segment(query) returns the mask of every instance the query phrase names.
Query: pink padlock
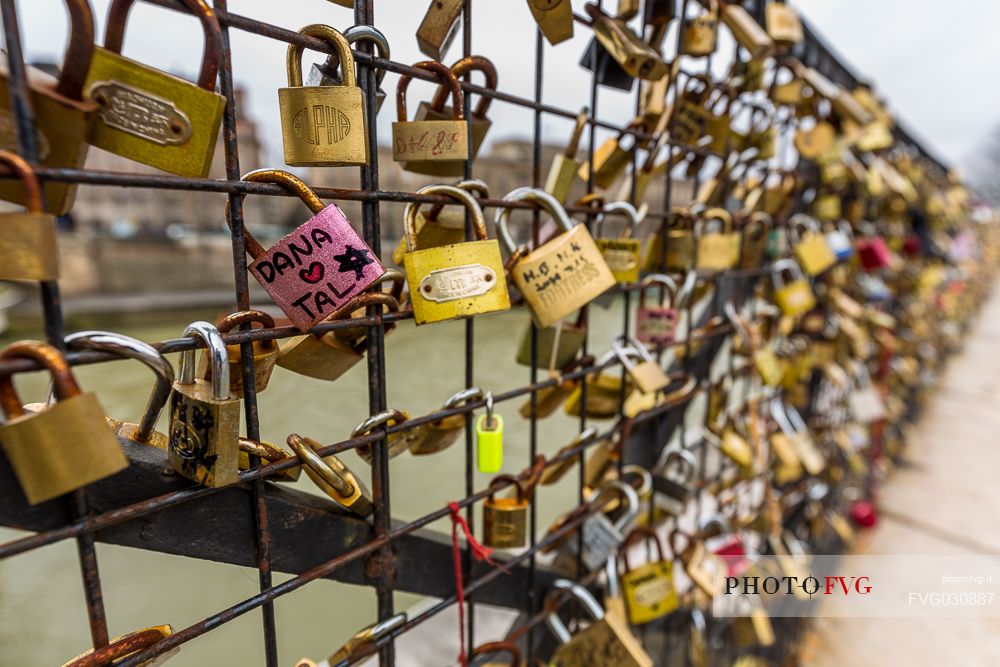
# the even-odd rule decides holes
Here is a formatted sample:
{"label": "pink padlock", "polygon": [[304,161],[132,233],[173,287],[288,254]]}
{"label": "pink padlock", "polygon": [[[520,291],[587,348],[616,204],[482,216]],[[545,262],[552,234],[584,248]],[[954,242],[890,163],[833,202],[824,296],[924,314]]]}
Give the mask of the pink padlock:
{"label": "pink padlock", "polygon": [[718,557],[726,564],[727,576],[740,576],[750,568],[752,564],[747,557],[746,551],[739,533],[732,531],[728,521],[721,515],[716,515],[702,522],[700,529],[701,534],[711,535],[706,541],[705,546],[708,551]]}
{"label": "pink padlock", "polygon": [[246,181],[276,183],[297,195],[315,215],[309,220],[281,239],[266,251],[245,227],[244,232],[246,251],[254,260],[248,269],[296,327],[305,331],[327,318],[353,298],[362,293],[386,272],[373,251],[358,235],[340,208],[333,204],[326,206],[305,184],[290,173],[279,170],[262,169],[251,172],[242,178]]}
{"label": "pink padlock", "polygon": [[[639,305],[636,312],[636,337],[639,341],[659,346],[670,344],[674,342],[678,318],[678,312],[675,304],[677,289],[676,283],[668,276],[661,274],[654,274],[647,277],[642,281],[639,296]],[[646,306],[645,293],[648,287],[659,285],[664,288],[664,296],[659,306]]]}

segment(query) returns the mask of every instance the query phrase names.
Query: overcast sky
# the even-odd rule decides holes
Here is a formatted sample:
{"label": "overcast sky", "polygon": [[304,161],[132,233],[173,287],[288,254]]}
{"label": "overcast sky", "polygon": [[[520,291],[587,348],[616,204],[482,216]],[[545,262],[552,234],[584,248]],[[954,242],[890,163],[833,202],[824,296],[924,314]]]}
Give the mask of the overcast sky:
{"label": "overcast sky", "polygon": [[[948,3],[906,0],[800,0],[793,2],[859,74],[869,77],[906,124],[946,161],[965,166],[983,138],[1000,120],[1000,91],[993,65],[1000,62],[1000,2],[953,0]],[[525,0],[480,0],[473,5],[473,52],[487,56],[497,64],[501,89],[530,98],[533,93],[534,26]],[[280,165],[280,133],[276,89],[285,85],[285,44],[238,30],[231,31],[236,79],[249,89],[249,113],[259,122],[271,162]],[[196,73],[201,39],[197,24],[189,16],[137,2],[126,33],[125,54],[163,69]],[[577,64],[591,35],[578,25],[573,39],[545,50],[544,101],[575,111],[588,102],[589,74]],[[322,0],[229,0],[230,11],[294,30],[310,23],[326,23],[343,31],[353,23],[352,11]],[[60,0],[20,0],[22,38],[30,59],[55,59],[64,49],[66,22]],[[422,59],[413,34],[428,4],[427,0],[377,0],[376,23],[389,39],[394,60],[411,63]],[[489,111],[495,125],[490,138],[531,137],[532,112],[499,102]],[[597,111],[603,119],[625,123],[634,113],[635,97],[601,88]],[[570,130],[570,122],[555,118],[544,121],[545,140],[564,142]],[[380,136],[388,137],[395,110],[390,101],[379,114]],[[108,0],[91,0],[95,10],[99,43],[102,39]],[[429,84],[415,82],[411,97],[416,102],[429,96]],[[459,38],[444,60],[449,64],[462,55]],[[385,86],[391,97],[395,89],[395,75],[388,75]],[[584,0],[573,0],[574,9],[582,11]]]}

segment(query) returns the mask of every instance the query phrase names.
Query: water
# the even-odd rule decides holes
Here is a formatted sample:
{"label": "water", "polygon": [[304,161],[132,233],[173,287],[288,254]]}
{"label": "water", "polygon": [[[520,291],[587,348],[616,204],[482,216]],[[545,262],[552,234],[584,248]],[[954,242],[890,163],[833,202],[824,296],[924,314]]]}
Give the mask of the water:
{"label": "water", "polygon": [[[256,570],[101,544],[97,548],[111,636],[162,623],[181,629],[259,592]],[[68,540],[0,562],[0,663],[25,667],[59,665],[91,646],[74,540]],[[366,364],[362,362],[334,383],[313,380],[276,368],[267,390],[259,396],[262,438],[280,444],[293,431],[329,444],[341,440],[368,414]],[[387,337],[387,405],[419,415],[438,409],[446,398],[464,387],[464,322],[450,322],[417,328],[404,321]],[[338,648],[350,635],[377,618],[373,589],[325,581],[314,582],[275,601],[280,664],[291,665],[303,655],[319,660]],[[401,520],[414,519],[465,495],[463,441],[447,450],[424,458],[403,454],[390,462],[392,515]],[[524,311],[483,316],[475,321],[475,384],[498,393],[526,384],[530,370],[512,361],[528,320]],[[260,612],[253,611],[186,644],[170,664],[178,667],[212,664],[263,664]],[[108,415],[136,422],[153,380],[147,367],[128,360],[79,368],[76,375],[83,389],[97,392]],[[521,399],[499,404],[498,411],[506,420],[504,473],[517,473],[529,464],[528,423],[517,414]],[[576,502],[575,475],[567,475],[559,485],[538,488],[539,520],[543,527]],[[552,455],[577,433],[577,419],[559,412],[538,423],[539,452]],[[608,309],[591,308],[592,340],[608,342],[623,322],[621,299]],[[103,326],[149,341],[179,336],[186,322],[168,326]],[[35,372],[16,381],[24,402],[44,400],[47,380]],[[345,462],[368,482],[371,469],[351,451],[343,455]],[[405,610],[421,600],[420,596],[396,593],[396,610]],[[25,533],[0,528],[0,540],[9,541]],[[304,474],[297,488],[320,494]],[[476,474],[476,489],[484,488],[492,476]],[[431,525],[432,530],[449,532],[448,520]],[[275,584],[291,576],[275,573]]]}

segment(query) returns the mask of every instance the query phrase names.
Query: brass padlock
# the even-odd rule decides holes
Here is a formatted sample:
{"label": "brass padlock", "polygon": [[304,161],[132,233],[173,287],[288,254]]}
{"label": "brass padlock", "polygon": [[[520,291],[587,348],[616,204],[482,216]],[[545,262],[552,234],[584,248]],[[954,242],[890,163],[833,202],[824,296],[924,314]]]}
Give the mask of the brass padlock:
{"label": "brass padlock", "polygon": [[[161,625],[142,629],[119,636],[113,637],[101,650],[102,659],[99,663],[92,658],[96,649],[90,649],[62,665],[62,667],[79,667],[84,665],[104,664],[108,665],[119,663],[169,637],[174,633],[171,625]],[[162,653],[151,659],[140,662],[139,667],[153,667],[164,663],[180,651],[180,645]]]}
{"label": "brass padlock", "polygon": [[[696,260],[695,264],[697,268],[710,271],[725,271],[737,266],[739,262],[741,234],[733,229],[732,216],[728,211],[722,208],[713,208],[705,211],[695,223],[694,228],[694,235],[696,251]],[[719,231],[711,231],[712,223],[717,221],[720,227]]]}
{"label": "brass padlock", "polygon": [[437,61],[442,60],[454,39],[458,28],[458,20],[464,8],[464,0],[432,0],[416,32],[417,43],[420,51]]}
{"label": "brass padlock", "polygon": [[[431,454],[441,451],[453,445],[465,430],[467,413],[460,413],[454,415],[442,417],[420,427],[409,448],[410,453],[417,456]],[[484,392],[478,387],[471,387],[458,392],[445,401],[441,410],[452,410],[474,401],[484,400]]]}
{"label": "brass padlock", "polygon": [[836,137],[836,131],[831,124],[825,121],[818,121],[810,127],[800,127],[796,131],[793,141],[795,148],[800,155],[808,159],[815,159],[827,153],[833,148]]}
{"label": "brass padlock", "polygon": [[[239,442],[240,449],[238,467],[240,471],[251,470],[251,456],[257,457],[260,461],[260,465],[264,465],[279,462],[290,458],[289,453],[277,445],[261,440],[252,440],[248,438],[240,437]],[[301,474],[301,465],[267,475],[266,479],[281,482],[297,482]]]}
{"label": "brass padlock", "polygon": [[[546,623],[559,642],[550,662],[551,667],[652,667],[653,661],[621,620],[612,615],[607,615],[588,590],[578,583],[564,579],[558,579],[552,583],[553,590],[546,596],[545,606],[550,612],[546,619]],[[578,601],[593,622],[585,628],[572,636],[554,609],[552,596],[565,589]]]}
{"label": "brass padlock", "polygon": [[786,64],[780,64],[776,67],[769,93],[769,97],[775,105],[786,105],[797,107],[802,104],[804,83],[794,69]]}
{"label": "brass padlock", "polygon": [[[276,362],[278,366],[305,376],[328,381],[336,380],[363,359],[368,346],[367,327],[338,328],[321,334],[306,334],[290,338],[279,344],[280,351]],[[398,312],[398,302],[388,294],[361,294],[354,298],[329,318],[330,322],[351,319],[358,309],[374,305],[386,306],[389,312]],[[385,324],[386,334],[395,324]]]}
{"label": "brass padlock", "polygon": [[640,79],[655,81],[667,74],[667,66],[657,52],[630,29],[622,18],[614,18],[604,13],[596,3],[587,3],[584,8],[592,20],[592,27],[597,40],[627,74]]}
{"label": "brass padlock", "polygon": [[708,56],[715,52],[717,44],[719,11],[718,0],[709,0],[708,10],[693,17],[684,17],[681,28],[680,54],[695,57]]}
{"label": "brass padlock", "polygon": [[128,466],[128,462],[106,421],[102,408],[95,394],[81,392],[65,358],[55,347],[36,341],[18,341],[0,350],[0,360],[20,358],[34,360],[50,373],[57,402],[31,414],[25,410],[13,386],[12,374],[0,375],[0,403],[5,415],[5,421],[0,427],[0,443],[30,505],[34,505],[60,496],[117,473]]}
{"label": "brass padlock", "polygon": [[212,382],[195,378],[195,353],[193,349],[182,352],[178,377],[175,381],[170,399],[168,460],[173,470],[185,477],[209,487],[221,487],[238,481],[240,400],[230,395],[228,354],[226,346],[217,328],[208,322],[198,321],[188,325],[182,336],[202,338],[212,358]]}
{"label": "brass padlock", "polygon": [[762,26],[740,5],[734,2],[727,2],[722,4],[721,18],[729,29],[737,43],[741,46],[755,59],[762,59],[772,54],[774,50],[774,42]]}
{"label": "brass padlock", "polygon": [[103,48],[95,48],[84,90],[99,106],[89,140],[92,145],[136,161],[180,176],[204,178],[209,174],[226,103],[225,97],[215,92],[218,71],[222,61],[222,33],[214,12],[203,0],[184,0],[183,5],[201,21],[205,46],[197,85],[121,55],[128,13],[134,0],[113,0],[110,4]]}
{"label": "brass padlock", "polygon": [[[605,206],[595,226],[597,237],[596,242],[616,281],[622,283],[632,283],[639,281],[641,242],[638,238],[639,214],[633,206],[625,201],[616,201]],[[616,212],[624,214],[627,223],[619,237],[602,236],[607,214]]]}
{"label": "brass padlock", "polygon": [[493,479],[491,486],[508,482],[516,488],[516,497],[512,498],[507,497],[497,498],[492,490],[483,505],[483,545],[493,548],[521,548],[527,545],[527,518],[529,503],[528,495],[515,477],[508,475],[501,475]]}
{"label": "brass padlock", "polygon": [[612,348],[638,389],[644,393],[653,393],[664,388],[670,383],[670,379],[643,344],[631,337],[621,336],[613,341]]}
{"label": "brass padlock", "polygon": [[475,663],[480,667],[522,667],[520,648],[515,643],[508,641],[501,641],[499,642],[490,642],[476,647],[471,653],[470,658],[477,658],[491,654],[500,653],[505,653],[511,657],[507,663],[500,663],[493,661],[482,663]]}
{"label": "brass padlock", "polygon": [[0,149],[0,163],[8,167],[12,173],[20,179],[23,189],[25,212],[0,212],[0,280],[56,281],[60,276],[55,216],[44,212],[41,187],[34,169],[25,160],[15,153]]}
{"label": "brass padlock", "polygon": [[[265,390],[279,355],[279,345],[274,339],[252,341],[253,363],[253,370],[256,392],[261,392]],[[245,323],[259,323],[264,328],[273,328],[275,324],[273,317],[263,311],[255,310],[248,310],[231,314],[221,319],[217,325],[218,331],[224,334]],[[229,369],[230,394],[243,399],[244,391],[240,344],[227,345]],[[200,358],[197,375],[207,381],[212,379],[212,366],[209,351],[204,351]]]}
{"label": "brass padlock", "polygon": [[302,65],[303,46],[291,43],[287,50],[286,62],[288,87],[278,89],[279,111],[281,121],[285,163],[292,166],[337,166],[366,165],[369,160],[369,153],[364,92],[356,84],[354,59],[349,43],[343,34],[329,26],[314,23],[301,29],[298,34],[321,39],[338,52],[342,74],[343,85],[303,86]]}
{"label": "brass padlock", "polygon": [[[536,329],[536,353],[535,368],[557,370],[564,369],[576,359],[586,337],[586,326],[584,322],[584,313],[581,308],[574,323],[561,320],[552,326]],[[526,366],[532,366],[531,351],[531,336],[532,328],[529,322],[521,339],[515,363]]]}
{"label": "brass padlock", "polygon": [[574,21],[571,0],[527,0],[528,7],[541,32],[551,45],[555,45],[573,37],[574,31],[573,25]]}
{"label": "brass padlock", "polygon": [[638,146],[639,140],[633,132],[647,132],[641,120],[634,120],[620,132],[618,136],[609,138],[594,151],[593,158],[593,171],[590,162],[582,163],[578,172],[579,178],[586,182],[591,182],[594,187],[608,189],[622,176],[629,165]]}
{"label": "brass padlock", "polygon": [[765,19],[767,32],[773,41],[782,46],[789,47],[799,43],[803,40],[803,28],[797,13],[783,0],[776,0],[768,3],[766,7]]}
{"label": "brass padlock", "polygon": [[808,215],[799,213],[791,217],[788,222],[788,229],[794,245],[795,254],[806,274],[816,276],[824,272],[836,263],[837,259],[830,247],[825,236],[822,232],[818,221]]}
{"label": "brass padlock", "polygon": [[174,380],[174,370],[169,361],[153,347],[146,343],[119,333],[96,331],[84,331],[66,335],[65,340],[68,350],[98,350],[112,353],[124,358],[134,359],[140,361],[152,370],[156,376],[156,382],[147,402],[146,407],[138,424],[125,422],[108,416],[106,420],[117,436],[142,444],[148,444],[164,450],[168,450],[169,440],[167,435],[154,429],[170,395]]}
{"label": "brass padlock", "polygon": [[561,205],[549,194],[537,188],[522,187],[511,192],[503,198],[505,202],[526,201],[536,203],[554,218],[564,232],[535,250],[528,251],[527,246],[516,247],[508,229],[509,207],[497,207],[496,222],[499,236],[514,262],[511,271],[514,282],[530,309],[537,325],[541,327],[549,326],[585,305],[615,284],[615,279],[586,227],[582,225],[573,226]]}
{"label": "brass padlock", "polygon": [[[351,660],[355,662],[368,652],[372,644],[406,624],[407,620],[407,613],[400,613],[373,624],[357,632],[341,647],[327,658],[324,664],[329,665],[338,665],[346,661]],[[317,667],[317,663],[307,658],[301,658],[294,667]]]}
{"label": "brass padlock", "polygon": [[[775,301],[785,315],[792,317],[801,316],[816,306],[814,294],[810,285],[803,275],[800,267],[794,260],[784,259],[774,263],[772,267],[772,279],[774,286]],[[791,280],[786,280],[785,273],[791,275]]]}
{"label": "brass padlock", "polygon": [[487,238],[485,219],[476,199],[464,189],[443,185],[431,185],[418,190],[418,194],[442,194],[462,203],[469,212],[478,240],[422,249],[417,247],[416,230],[416,214],[420,204],[412,202],[406,206],[404,227],[407,250],[403,258],[415,323],[419,325],[507,310],[510,306],[503,262],[498,242]]}
{"label": "brass padlock", "polygon": [[[702,144],[701,139],[711,134],[713,124],[717,124],[714,114],[708,108],[715,86],[710,77],[703,74],[690,77],[686,82],[683,90],[670,113],[669,122],[670,137],[673,141],[693,146]],[[695,164],[689,165],[689,171]]]}
{"label": "brass padlock", "polygon": [[[611,419],[619,416],[619,410],[622,404],[622,379],[600,370],[595,374],[587,375],[587,383],[586,402],[583,401],[583,392],[581,384],[576,385],[565,403],[564,408],[565,413],[572,416],[578,416],[584,414],[593,419]],[[625,390],[626,401],[634,388],[632,381],[627,381]],[[614,353],[609,354],[597,364],[605,363]]]}
{"label": "brass padlock", "polygon": [[746,218],[741,227],[741,237],[740,246],[741,250],[740,261],[740,267],[744,269],[757,269],[763,264],[766,249],[768,233],[774,225],[773,220],[767,213],[760,211],[752,213]]}
{"label": "brass padlock", "polygon": [[666,222],[666,251],[664,255],[664,240],[660,234],[653,234],[648,239],[644,250],[643,265],[643,270],[650,272],[660,271],[664,269],[676,272],[685,272],[693,267],[694,251],[693,226],[694,218],[686,208],[674,208],[669,213]]}
{"label": "brass padlock", "polygon": [[374,510],[371,494],[364,485],[336,455],[321,456],[315,452],[322,447],[317,441],[293,433],[289,435],[286,442],[304,464],[305,470],[310,479],[339,506],[345,510],[364,518],[371,515]]}
{"label": "brass padlock", "polygon": [[[624,599],[628,622],[633,625],[640,625],[654,621],[663,617],[676,609],[679,605],[678,595],[673,581],[673,561],[664,558],[662,543],[654,530],[646,527],[637,527],[631,531],[619,548],[616,560],[618,569],[624,564],[624,571],[620,576],[622,594]],[[630,567],[628,550],[638,543],[644,543],[648,546],[651,541],[656,546],[656,558],[634,569]]]}
{"label": "brass padlock", "polygon": [[[58,80],[36,68],[27,67],[25,72],[29,90],[29,103],[34,116],[35,126],[34,142],[38,150],[39,166],[50,168],[82,168],[89,148],[88,137],[97,105],[84,95],[84,85],[94,52],[94,20],[88,0],[67,0],[70,34]],[[0,67],[0,149],[18,152],[17,128],[8,85],[8,71],[5,58]],[[49,179],[42,187],[47,208],[54,215],[65,215],[72,207],[78,184]],[[0,182],[0,199],[27,206],[28,199],[22,182],[6,180]]]}
{"label": "brass padlock", "polygon": [[[417,208],[415,224],[417,247],[424,248],[443,246],[463,242],[466,238],[466,208],[462,202],[454,202],[454,205],[434,204],[427,213]],[[479,179],[469,179],[456,182],[454,186],[484,198],[488,198],[490,194],[487,184]],[[407,246],[406,234],[404,234],[393,251],[392,259],[397,265],[402,265]]]}
{"label": "brass padlock", "polygon": [[565,150],[554,155],[545,183],[544,190],[550,194],[561,204],[565,204],[579,172],[584,163],[576,158],[582,133],[588,122],[589,110],[585,106],[577,116],[573,132]]}
{"label": "brass padlock", "polygon": [[396,97],[397,109],[397,121],[392,125],[393,145],[393,160],[399,163],[403,170],[430,175],[461,175],[469,156],[468,135],[468,125],[464,118],[464,97],[459,83],[451,69],[437,61],[421,61],[412,66],[437,74],[452,96],[452,118],[448,120],[407,121],[406,93],[412,77],[408,74],[401,75],[397,85]]}
{"label": "brass padlock", "polygon": [[[351,433],[351,438],[355,438],[368,435],[374,430],[380,427],[387,427],[398,426],[410,419],[409,413],[394,409],[388,409],[368,417],[354,428]],[[387,435],[385,451],[388,458],[392,458],[406,452],[419,437],[419,426],[417,430],[410,428],[402,431]],[[372,460],[373,442],[356,446],[355,451],[366,463],[371,464]]]}
{"label": "brass padlock", "polygon": [[[365,24],[351,26],[342,33],[350,45],[360,42],[371,42],[374,46],[377,57],[384,60],[390,60],[391,56],[388,40],[383,33],[373,26]],[[344,85],[343,78],[341,73],[339,53],[335,50],[323,63],[313,64],[306,80],[306,86],[339,86]],[[387,72],[386,68],[376,68],[376,114],[380,111],[387,95],[381,86]],[[365,70],[359,65],[356,80],[360,80]]]}
{"label": "brass padlock", "polygon": [[[441,84],[437,89],[430,103],[420,102],[414,118],[414,122],[433,121],[449,121],[456,117],[451,106],[446,105],[447,97],[451,91]],[[472,71],[482,72],[485,78],[484,87],[492,91],[497,89],[497,72],[492,62],[485,57],[473,55],[463,58],[452,65],[451,70],[457,80]],[[472,146],[470,152],[470,160],[475,159],[491,124],[486,114],[492,100],[490,96],[482,95],[471,114]],[[442,169],[433,175],[459,177],[464,175],[464,163],[456,162],[440,168]]]}

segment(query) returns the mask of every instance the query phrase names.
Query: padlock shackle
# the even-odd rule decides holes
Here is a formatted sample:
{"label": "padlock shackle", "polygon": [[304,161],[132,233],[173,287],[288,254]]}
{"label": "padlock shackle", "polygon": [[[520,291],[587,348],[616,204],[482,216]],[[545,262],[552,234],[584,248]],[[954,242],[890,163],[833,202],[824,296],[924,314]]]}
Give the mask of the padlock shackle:
{"label": "padlock shackle", "polygon": [[632,521],[638,516],[639,508],[639,500],[638,495],[632,486],[620,480],[611,480],[603,483],[599,489],[597,494],[592,503],[598,506],[606,495],[617,492],[621,496],[621,500],[626,506],[625,513],[612,525],[616,530],[620,532]]}
{"label": "padlock shackle", "polygon": [[513,475],[505,474],[495,476],[488,486],[490,500],[494,500],[494,494],[507,486],[513,486],[516,490],[518,502],[525,502],[527,497],[519,479]]}
{"label": "padlock shackle", "polygon": [[[391,56],[388,40],[382,32],[373,26],[365,24],[358,24],[350,27],[342,33],[350,45],[364,41],[371,42],[375,47],[378,59],[389,60]],[[327,57],[326,66],[334,71],[340,67],[339,49],[335,49],[333,53]],[[376,87],[380,86],[387,72],[386,68],[378,68],[376,72]]]}
{"label": "padlock shackle", "polygon": [[557,606],[553,598],[560,595],[561,591],[568,591],[581,605],[594,622],[603,620],[605,614],[604,610],[590,592],[582,585],[566,579],[557,579],[552,583],[552,587],[546,595],[543,606],[550,610],[545,619],[546,624],[562,645],[570,642],[572,637],[569,631],[557,614]]}
{"label": "padlock shackle", "polygon": [[[625,464],[621,470],[621,479],[631,484],[636,491],[639,498],[641,499],[647,496],[653,490],[653,480],[650,471],[638,464]],[[638,486],[632,484],[626,480],[626,476],[634,476],[638,477]]]}
{"label": "padlock shackle", "polygon": [[[464,205],[471,215],[472,222],[477,238],[482,241],[488,240],[488,235],[485,224],[485,218],[477,200],[466,190],[455,186],[443,185],[429,185],[418,190],[416,194],[421,195],[437,194],[447,196]],[[409,202],[405,208],[404,229],[407,252],[412,252],[419,249],[417,245],[416,215],[420,202]]]}
{"label": "padlock shackle", "polygon": [[399,302],[403,297],[405,278],[404,274],[396,268],[388,268],[380,277],[373,282],[369,289],[371,292],[376,287],[388,282],[392,282],[392,287],[389,294],[396,302],[395,307],[391,310],[394,312],[398,311],[399,306]]}
{"label": "padlock shackle", "polygon": [[[313,214],[318,214],[326,207],[319,198],[305,183],[289,172],[283,170],[266,168],[254,170],[243,175],[241,180],[249,182],[277,184],[297,196],[303,201]],[[266,251],[251,233],[246,225],[243,226],[245,251],[255,260],[264,255]],[[245,193],[229,194],[229,198],[238,197],[241,203],[245,197]],[[232,229],[232,222],[229,218],[229,203],[227,199],[227,223]]]}
{"label": "padlock shackle", "polygon": [[[68,399],[81,393],[67,360],[59,350],[53,346],[39,341],[22,340],[12,343],[0,350],[0,359],[24,358],[34,360],[48,370],[51,376],[55,394],[58,400]],[[7,421],[27,414],[13,385],[12,374],[0,375],[0,406],[3,410]]]}
{"label": "padlock shackle", "polygon": [[[199,87],[212,92],[216,89],[217,76],[222,62],[222,33],[214,9],[203,0],[181,0],[181,2],[202,24],[204,36],[204,50],[200,73],[197,83]],[[104,41],[104,48],[116,54],[121,54],[124,40],[126,21],[134,0],[112,0],[109,9]]]}
{"label": "padlock shackle", "polygon": [[[263,311],[250,309],[250,310],[237,312],[224,316],[217,324],[217,328],[220,333],[228,333],[234,328],[242,325],[246,323],[260,323],[264,329],[275,327],[275,323],[274,318],[269,314]],[[277,345],[275,339],[268,339],[254,342],[265,348],[272,349]]]}
{"label": "padlock shackle", "polygon": [[[490,195],[489,185],[480,179],[471,178],[458,181],[454,185],[459,188],[469,191],[478,195],[482,198],[488,198]],[[434,204],[428,212],[426,217],[430,220],[436,220],[446,204]]]}
{"label": "padlock shackle", "polygon": [[349,500],[357,491],[355,485],[327,462],[324,458],[336,458],[332,456],[320,457],[314,450],[323,446],[313,439],[293,433],[288,436],[286,441],[300,460],[317,474],[330,488],[324,489],[327,493],[331,490],[344,501]]}
{"label": "padlock shackle", "polygon": [[639,213],[631,203],[624,201],[617,201],[606,204],[599,224],[603,225],[607,213],[623,213],[627,219],[629,224],[626,228],[626,232],[621,235],[620,238],[637,238],[640,219]]}
{"label": "padlock shackle", "polygon": [[704,210],[694,222],[693,231],[695,239],[703,237],[705,232],[711,230],[710,224],[718,220],[721,224],[721,233],[732,233],[733,225],[732,215],[725,209],[717,207]]}
{"label": "padlock shackle", "polygon": [[793,281],[797,280],[804,279],[804,275],[798,263],[794,260],[790,258],[786,258],[776,261],[772,266],[772,281],[778,290],[789,284],[785,281],[784,272],[790,273]]}
{"label": "padlock shackle", "polygon": [[[483,56],[471,55],[461,59],[453,64],[450,68],[456,80],[469,72],[478,71],[484,73],[485,81],[483,87],[495,91],[498,84],[497,70],[492,62]],[[441,84],[435,92],[430,105],[433,110],[439,112],[443,109],[450,91]],[[481,96],[472,114],[474,119],[484,119],[492,98],[487,96]]]}
{"label": "padlock shackle", "polygon": [[[571,231],[574,226],[565,210],[555,197],[541,189],[527,186],[517,188],[504,196],[503,202],[516,202],[527,201],[538,205],[542,210],[546,211],[565,232]],[[499,238],[509,253],[513,255],[517,250],[508,228],[508,221],[512,209],[505,206],[497,207],[495,219]]]}
{"label": "padlock shackle", "polygon": [[34,168],[18,154],[0,148],[0,163],[6,166],[12,174],[20,178],[25,194],[25,208],[28,213],[44,213],[41,191],[41,186]]}
{"label": "padlock shackle", "polygon": [[168,359],[152,346],[142,341],[119,333],[98,331],[81,331],[66,336],[64,340],[70,350],[98,350],[112,353],[124,358],[140,361],[152,370],[156,376],[156,382],[150,394],[135,435],[135,440],[144,443],[149,442],[158,420],[171,392],[174,380],[174,370]]}
{"label": "padlock shackle", "polygon": [[626,358],[630,356],[635,356],[644,362],[656,362],[652,355],[646,347],[634,337],[622,335],[615,338],[612,342],[612,349],[618,357],[628,367]]}
{"label": "padlock shackle", "polygon": [[[347,38],[341,33],[330,26],[322,24],[310,24],[299,30],[299,34],[323,40],[338,54],[341,71],[341,77],[342,85],[346,87],[356,87],[355,61]],[[298,44],[290,44],[286,52],[286,65],[288,88],[303,87],[302,66],[304,47]]]}
{"label": "padlock shackle", "polygon": [[697,468],[697,462],[691,451],[680,446],[671,446],[665,448],[658,461],[656,467],[660,468],[665,473],[672,462],[677,461],[681,464],[682,474],[686,482],[691,481]]}
{"label": "padlock shackle", "polygon": [[589,118],[589,108],[584,106],[576,117],[573,131],[570,137],[569,142],[563,152],[563,154],[567,159],[571,160],[575,159],[579,148],[579,144],[585,127],[587,126]]}
{"label": "padlock shackle", "polygon": [[380,426],[388,426],[392,421],[396,426],[408,420],[407,418],[401,411],[394,409],[387,409],[370,416],[357,425],[352,431],[350,437],[353,438],[367,435]]}
{"label": "padlock shackle", "polygon": [[764,237],[770,227],[774,225],[773,218],[768,213],[761,211],[750,213],[742,225],[741,232],[743,239],[748,239],[756,242]]}
{"label": "padlock shackle", "polygon": [[631,568],[628,557],[628,550],[635,545],[642,543],[648,544],[651,540],[656,545],[657,557],[658,561],[665,561],[663,545],[655,530],[646,526],[638,526],[630,531],[618,548],[616,563],[624,565],[626,573],[631,571]]}
{"label": "padlock shackle", "polygon": [[[464,120],[464,101],[461,86],[451,69],[438,61],[421,61],[413,65],[414,68],[422,69],[437,74],[441,81],[441,85],[447,86],[446,90],[450,90],[453,103],[453,120]],[[396,90],[397,122],[407,122],[407,107],[406,96],[408,87],[412,78],[411,74],[405,73],[399,77]]]}
{"label": "padlock shackle", "polygon": [[483,390],[478,387],[470,387],[457,392],[446,400],[443,405],[444,410],[452,409],[473,401],[483,400],[484,396]]}
{"label": "padlock shackle", "polygon": [[[214,399],[223,400],[230,398],[230,377],[228,349],[217,327],[207,321],[196,321],[187,326],[182,335],[184,337],[200,338],[205,342],[212,372],[212,394]],[[195,383],[195,349],[181,351],[177,383],[183,385],[190,385]]]}
{"label": "padlock shackle", "polygon": [[505,653],[511,655],[511,667],[520,667],[522,660],[520,649],[515,643],[507,641],[498,641],[483,644],[475,648],[469,657],[474,658],[492,653]]}
{"label": "padlock shackle", "polygon": [[796,213],[789,218],[787,222],[787,230],[792,241],[796,243],[801,242],[806,233],[821,233],[820,223],[813,217],[805,213]]}
{"label": "padlock shackle", "polygon": [[666,293],[665,297],[661,302],[661,307],[674,307],[674,303],[677,297],[677,284],[670,276],[660,273],[647,275],[640,283],[639,296],[639,309],[645,306],[645,293],[649,287],[656,286],[660,286],[664,288]]}
{"label": "padlock shackle", "polygon": [[84,100],[84,86],[90,67],[94,51],[95,31],[93,12],[89,0],[66,0],[70,33],[68,44],[63,59],[55,90],[57,94],[69,100],[80,101]]}

